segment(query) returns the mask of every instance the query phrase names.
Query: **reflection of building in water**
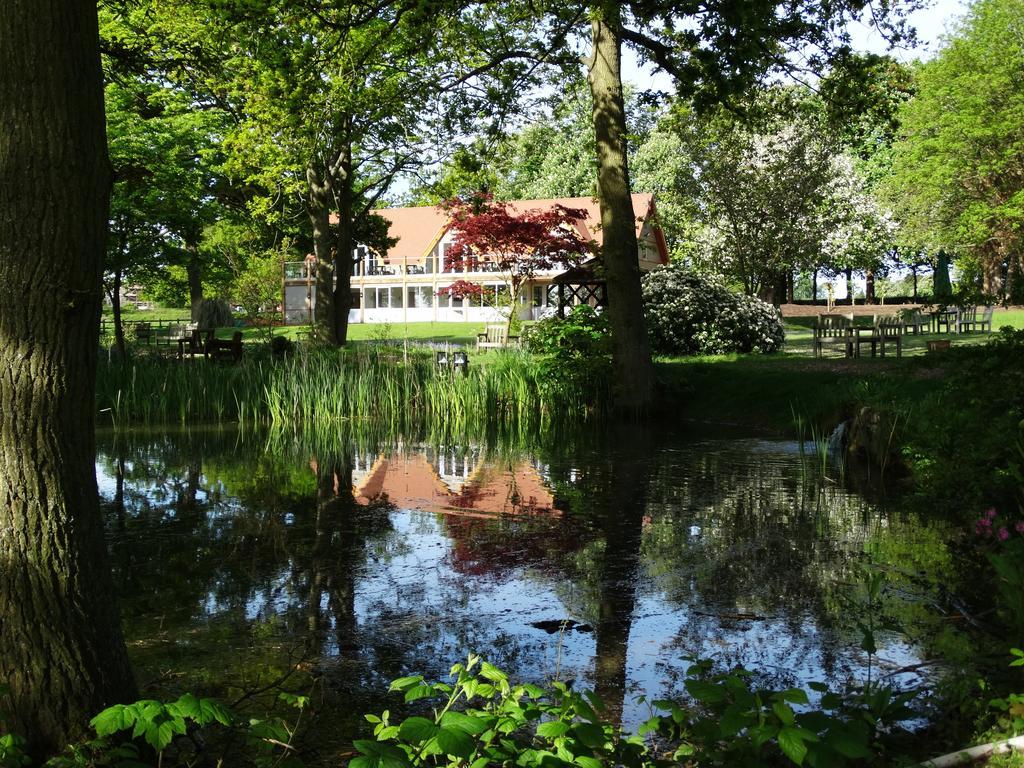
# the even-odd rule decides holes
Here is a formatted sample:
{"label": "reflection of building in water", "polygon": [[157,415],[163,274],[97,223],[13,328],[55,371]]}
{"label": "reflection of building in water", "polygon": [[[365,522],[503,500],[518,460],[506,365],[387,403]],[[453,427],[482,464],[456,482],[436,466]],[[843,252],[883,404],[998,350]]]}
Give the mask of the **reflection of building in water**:
{"label": "reflection of building in water", "polygon": [[499,464],[482,461],[479,452],[428,451],[409,455],[400,454],[380,455],[370,463],[367,457],[356,457],[353,475],[353,488],[357,503],[365,505],[385,499],[396,507],[449,514],[486,515],[561,514],[555,507],[554,497],[541,476],[542,468],[526,460]]}

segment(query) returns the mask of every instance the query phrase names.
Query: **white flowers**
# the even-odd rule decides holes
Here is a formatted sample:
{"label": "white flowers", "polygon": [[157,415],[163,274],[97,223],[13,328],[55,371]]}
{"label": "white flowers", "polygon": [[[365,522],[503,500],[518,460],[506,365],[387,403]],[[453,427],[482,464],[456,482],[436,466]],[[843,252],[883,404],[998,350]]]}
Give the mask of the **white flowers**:
{"label": "white flowers", "polygon": [[643,279],[643,291],[648,329],[654,351],[660,354],[720,354],[732,352],[771,352],[780,349],[784,341],[784,330],[778,311],[766,302],[732,292],[716,279],[696,276],[677,263],[646,274]]}

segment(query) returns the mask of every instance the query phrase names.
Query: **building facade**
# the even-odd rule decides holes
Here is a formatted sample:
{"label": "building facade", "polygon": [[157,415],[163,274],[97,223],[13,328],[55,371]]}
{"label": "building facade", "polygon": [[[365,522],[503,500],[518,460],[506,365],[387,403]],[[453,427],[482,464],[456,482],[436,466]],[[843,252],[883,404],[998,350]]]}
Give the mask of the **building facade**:
{"label": "building facade", "polygon": [[[471,270],[453,270],[445,254],[455,240],[447,213],[438,206],[383,209],[374,212],[389,221],[389,234],[398,241],[385,255],[359,245],[353,252],[351,323],[462,322],[487,322],[505,320],[505,310],[495,308],[495,296],[506,290],[505,278],[495,265],[482,261]],[[316,301],[312,259],[284,264],[283,305],[285,324],[293,325],[311,324]],[[664,235],[656,225],[655,199],[650,194],[632,195],[637,227],[639,269],[645,272],[669,261]],[[591,198],[567,198],[563,199],[510,201],[509,206],[516,212],[560,206],[586,210],[586,217],[576,225],[582,238],[602,243],[598,202]],[[536,319],[556,302],[552,282],[564,269],[557,268],[540,273],[524,287],[516,302],[518,316],[525,320]],[[452,298],[441,291],[460,279],[483,285],[483,297]]]}

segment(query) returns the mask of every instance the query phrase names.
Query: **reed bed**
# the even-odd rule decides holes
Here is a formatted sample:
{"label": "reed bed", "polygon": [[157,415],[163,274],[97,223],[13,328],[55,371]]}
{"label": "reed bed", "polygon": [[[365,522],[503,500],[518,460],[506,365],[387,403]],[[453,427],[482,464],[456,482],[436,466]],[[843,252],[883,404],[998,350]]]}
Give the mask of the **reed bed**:
{"label": "reed bed", "polygon": [[211,422],[328,432],[343,423],[370,420],[393,432],[425,431],[456,433],[493,431],[514,432],[591,419],[605,411],[604,397],[547,381],[537,360],[529,354],[513,351],[491,353],[484,365],[474,360],[467,375],[437,366],[432,352],[377,346],[338,350],[303,349],[286,360],[250,359],[232,366],[199,360],[187,361],[145,358],[127,362],[108,361],[100,365],[97,383],[97,403],[101,425],[110,424],[117,428]]}

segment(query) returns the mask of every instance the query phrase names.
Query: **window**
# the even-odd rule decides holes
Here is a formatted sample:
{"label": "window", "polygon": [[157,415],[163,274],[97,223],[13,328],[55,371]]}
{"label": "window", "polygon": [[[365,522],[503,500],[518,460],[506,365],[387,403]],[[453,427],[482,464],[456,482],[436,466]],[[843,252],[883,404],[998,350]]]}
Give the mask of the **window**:
{"label": "window", "polygon": [[388,289],[380,289],[383,290],[389,290],[390,294],[390,308],[402,308],[403,306],[402,288],[399,286]]}
{"label": "window", "polygon": [[432,289],[426,286],[413,286],[408,288],[407,299],[407,307],[412,308],[429,308],[433,306],[434,300],[434,295]]}
{"label": "window", "polygon": [[364,308],[369,309],[373,309],[377,308],[376,293],[376,288],[367,288],[365,291],[365,297]]}
{"label": "window", "polygon": [[361,306],[361,292],[358,290],[351,290],[351,309],[359,309]]}

